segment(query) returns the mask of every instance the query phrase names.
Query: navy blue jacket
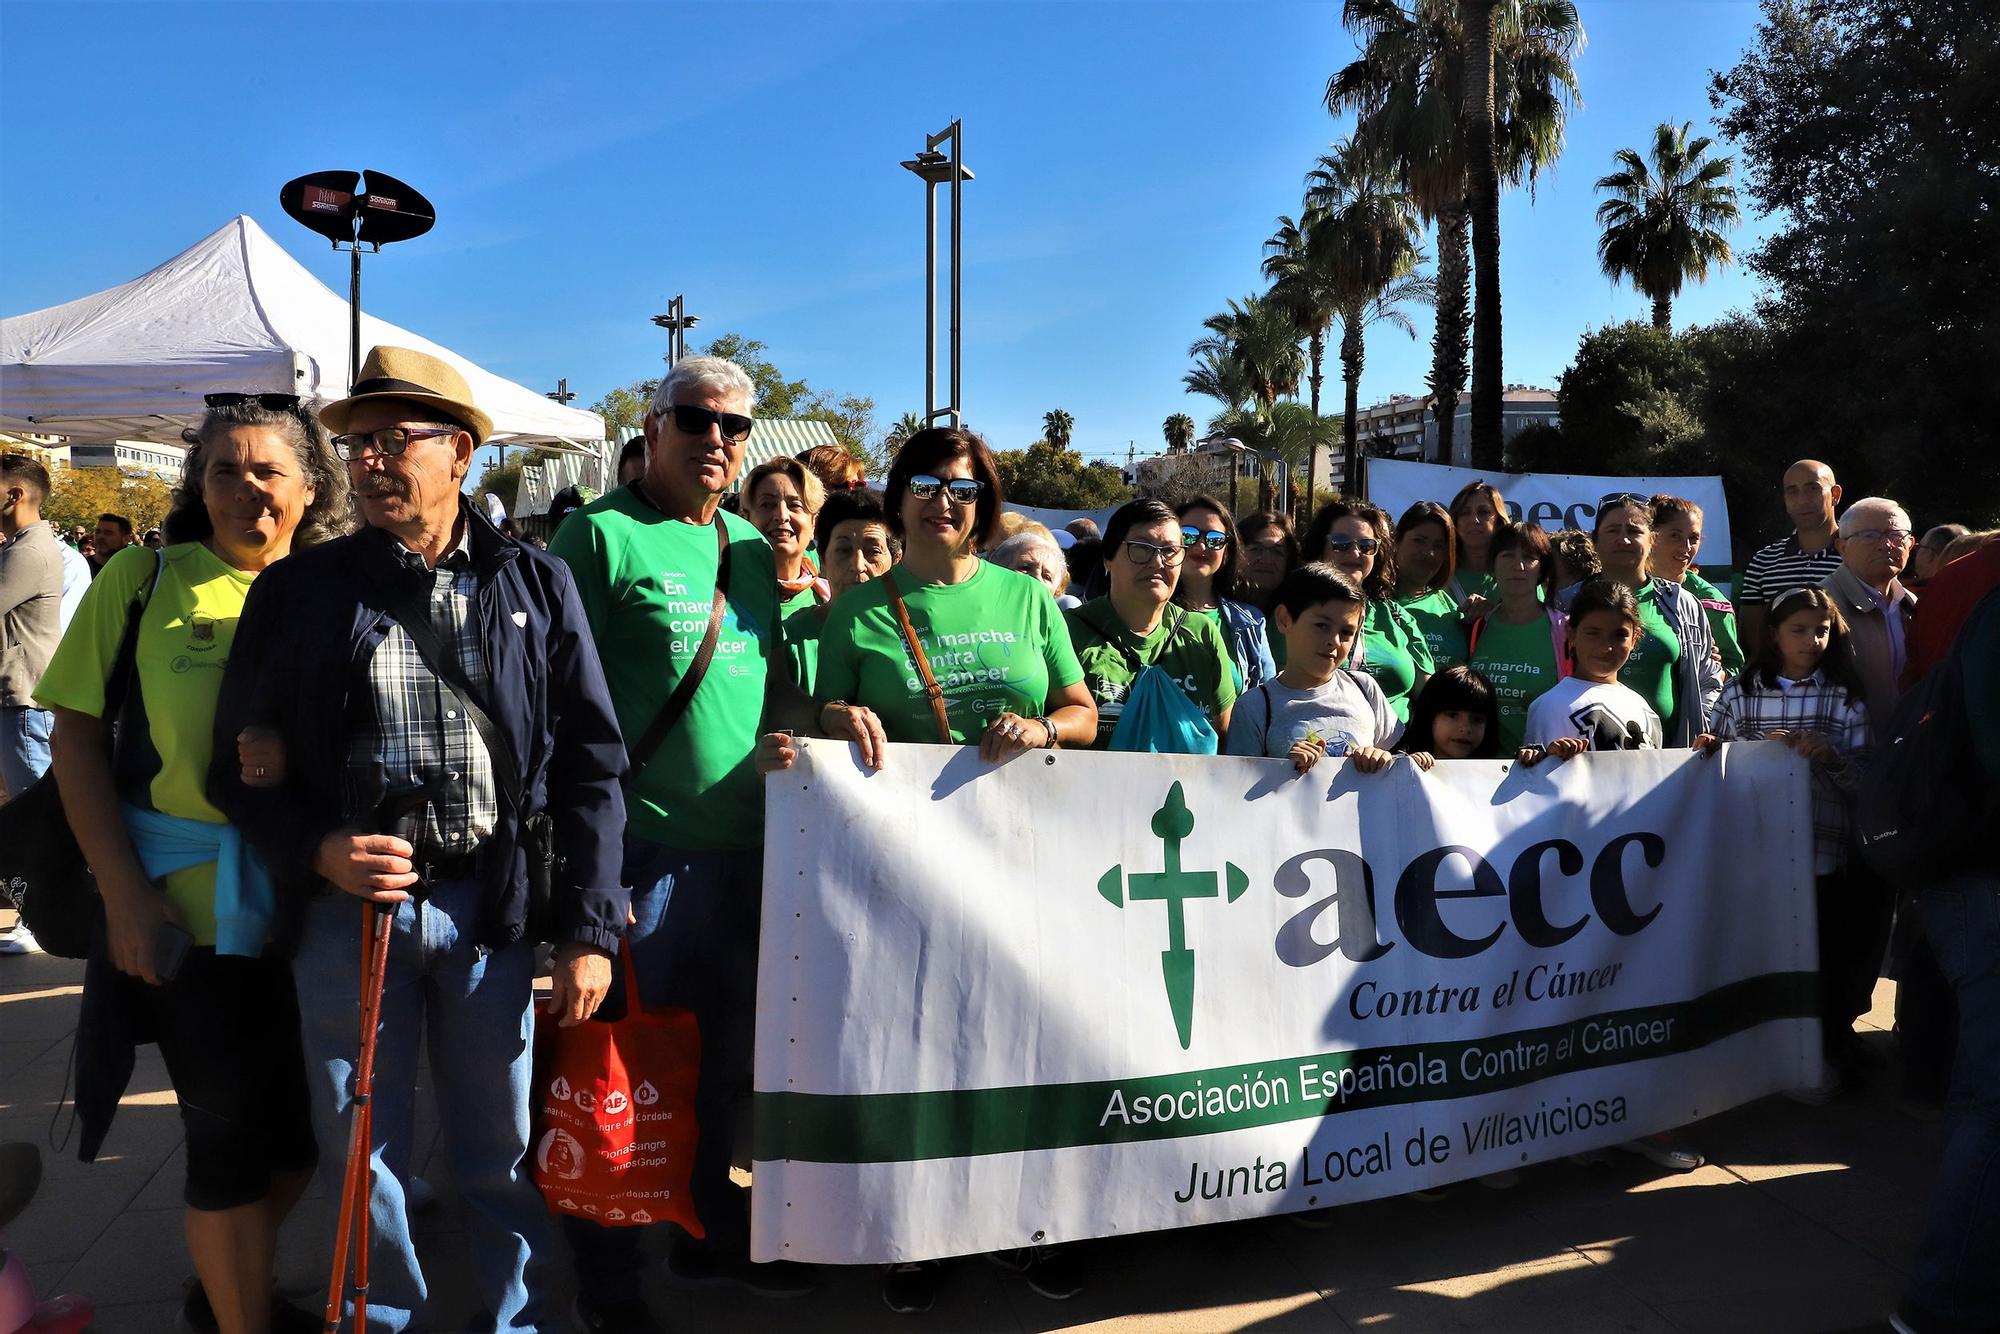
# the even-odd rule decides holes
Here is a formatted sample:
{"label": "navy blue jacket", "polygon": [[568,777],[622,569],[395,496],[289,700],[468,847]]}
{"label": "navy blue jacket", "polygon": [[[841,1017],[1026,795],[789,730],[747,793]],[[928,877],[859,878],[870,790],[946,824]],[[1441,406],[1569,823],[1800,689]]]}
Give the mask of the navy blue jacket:
{"label": "navy blue jacket", "polygon": [[[305,897],[322,885],[310,867],[324,836],[349,824],[343,808],[343,781],[356,695],[367,690],[365,667],[391,625],[388,608],[422,587],[397,558],[395,538],[381,530],[367,529],[275,562],[253,583],[233,643],[217,714],[209,797],[264,855],[279,886],[278,941],[290,947]],[[484,704],[523,766],[523,805],[553,817],[558,860],[551,915],[553,941],[614,951],[626,925],[629,892],[620,882],[626,754],[600,664],[570,572],[562,562],[503,536],[475,506],[461,502],[479,587],[473,607],[490,680]],[[514,814],[503,801],[495,831],[478,852],[477,875],[486,893],[475,943],[497,948],[524,938],[529,887]],[[286,783],[280,788],[250,788],[240,782],[236,737],[248,725],[275,727],[286,744]]]}

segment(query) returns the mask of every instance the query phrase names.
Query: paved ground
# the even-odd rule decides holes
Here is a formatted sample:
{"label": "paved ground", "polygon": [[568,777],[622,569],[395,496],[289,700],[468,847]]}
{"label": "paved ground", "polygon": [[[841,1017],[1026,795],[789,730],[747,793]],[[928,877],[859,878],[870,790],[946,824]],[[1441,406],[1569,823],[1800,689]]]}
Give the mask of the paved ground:
{"label": "paved ground", "polygon": [[[1689,1132],[1712,1162],[1696,1173],[1664,1179],[1635,1157],[1592,1170],[1561,1163],[1532,1168],[1512,1192],[1460,1185],[1439,1203],[1392,1200],[1351,1207],[1331,1230],[1307,1233],[1281,1220],[1226,1225],[1090,1244],[1091,1288],[1071,1303],[1047,1303],[1006,1274],[976,1260],[951,1263],[937,1308],[927,1320],[897,1319],[880,1305],[872,1272],[832,1271],[815,1297],[783,1304],[730,1295],[690,1297],[655,1284],[650,1297],[673,1331],[1207,1331],[1211,1330],[1420,1331],[1813,1331],[1861,1327],[1893,1308],[1924,1213],[1938,1131],[1898,1114],[1887,1078],[1872,1091],[1815,1112],[1775,1098],[1716,1117]],[[98,1303],[100,1331],[154,1334],[170,1329],[188,1263],[180,1236],[181,1136],[172,1094],[155,1051],[146,1048],[103,1159],[88,1167],[49,1151],[42,1195],[0,1240],[23,1256],[42,1293],[80,1290]],[[43,1143],[64,1081],[80,992],[81,965],[37,957],[0,959],[0,1139]],[[464,1240],[441,1161],[429,1170],[446,1197],[419,1229],[449,1328],[462,1327],[472,1306]],[[283,1286],[302,1295],[324,1284],[328,1203],[317,1188],[288,1229],[280,1268]],[[1888,1053],[1889,982],[1879,989],[1869,1040]],[[419,1140],[427,1162],[437,1145],[435,1114],[427,1110]]]}

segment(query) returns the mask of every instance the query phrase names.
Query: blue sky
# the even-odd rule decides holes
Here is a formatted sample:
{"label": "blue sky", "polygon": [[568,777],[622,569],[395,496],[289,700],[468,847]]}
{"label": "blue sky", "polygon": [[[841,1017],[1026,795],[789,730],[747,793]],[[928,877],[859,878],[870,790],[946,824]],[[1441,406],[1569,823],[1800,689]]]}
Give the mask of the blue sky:
{"label": "blue sky", "polygon": [[[1261,247],[1279,214],[1297,212],[1303,173],[1343,129],[1319,103],[1327,76],[1354,53],[1335,4],[542,4],[0,4],[0,83],[4,83],[0,313],[18,315],[131,279],[238,213],[249,213],[328,285],[343,291],[345,261],[277,210],[278,185],[307,170],[374,167],[426,191],[440,211],[435,231],[367,261],[367,307],[540,390],[565,375],[584,405],[612,386],[658,373],[665,336],[647,322],[678,291],[702,321],[694,340],[731,330],[762,340],[787,375],[876,399],[880,424],[922,406],[922,185],[896,165],[956,115],[966,122],[965,367],[967,419],[1000,448],[1028,444],[1049,407],[1074,414],[1076,446],[1095,457],[1157,452],[1164,416],[1213,410],[1179,384],[1203,317],[1258,288]],[[1592,185],[1619,146],[1643,147],[1660,120],[1708,122],[1707,71],[1728,66],[1755,34],[1756,6],[1715,0],[1580,0],[1589,42],[1578,63],[1583,95],[1562,161],[1535,191],[1510,194],[1502,213],[1506,378],[1551,386],[1587,327],[1649,316],[1646,301],[1597,272]],[[1422,390],[1430,328],[1420,313],[1418,338],[1372,333],[1361,401]],[[1703,322],[1754,300],[1755,282],[1739,267],[1682,294],[1675,322]],[[1752,217],[1734,238],[1747,251],[1770,225]],[[1338,410],[1338,368],[1329,358],[1325,408]]]}

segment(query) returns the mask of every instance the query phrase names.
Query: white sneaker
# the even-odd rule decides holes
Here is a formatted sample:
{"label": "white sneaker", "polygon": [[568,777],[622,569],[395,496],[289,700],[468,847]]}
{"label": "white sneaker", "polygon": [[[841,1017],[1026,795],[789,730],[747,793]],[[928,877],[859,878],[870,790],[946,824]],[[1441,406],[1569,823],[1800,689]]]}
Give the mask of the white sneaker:
{"label": "white sneaker", "polygon": [[0,955],[24,955],[42,953],[42,948],[31,931],[23,924],[19,924],[12,931],[0,934]]}

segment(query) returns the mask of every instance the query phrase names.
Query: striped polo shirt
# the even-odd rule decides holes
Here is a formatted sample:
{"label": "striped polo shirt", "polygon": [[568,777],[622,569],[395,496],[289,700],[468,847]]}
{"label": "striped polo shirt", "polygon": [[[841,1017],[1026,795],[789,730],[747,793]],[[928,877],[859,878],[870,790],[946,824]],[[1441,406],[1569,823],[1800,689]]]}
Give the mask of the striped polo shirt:
{"label": "striped polo shirt", "polygon": [[1762,547],[1755,552],[1735,590],[1735,601],[1739,604],[1770,604],[1792,590],[1821,586],[1827,577],[1842,566],[1840,554],[1832,544],[1819,551],[1809,553],[1802,550],[1797,533],[1793,532],[1781,540]]}

